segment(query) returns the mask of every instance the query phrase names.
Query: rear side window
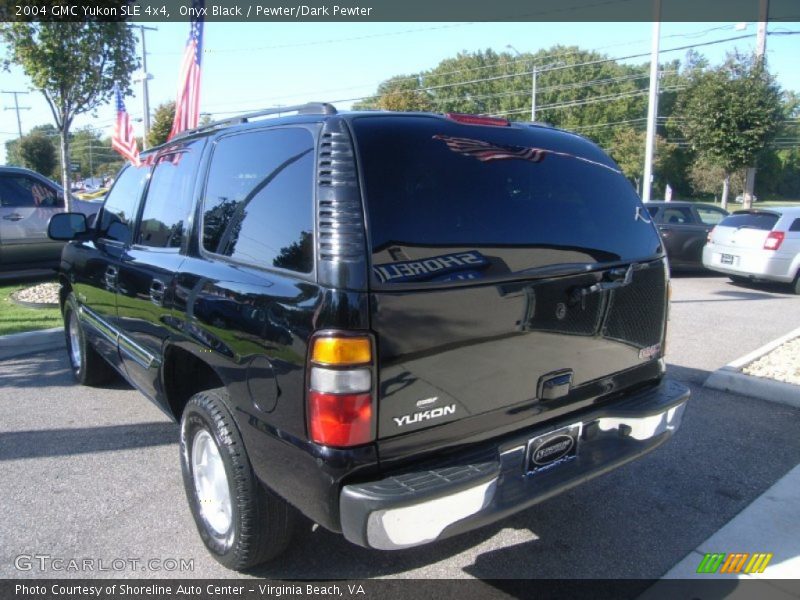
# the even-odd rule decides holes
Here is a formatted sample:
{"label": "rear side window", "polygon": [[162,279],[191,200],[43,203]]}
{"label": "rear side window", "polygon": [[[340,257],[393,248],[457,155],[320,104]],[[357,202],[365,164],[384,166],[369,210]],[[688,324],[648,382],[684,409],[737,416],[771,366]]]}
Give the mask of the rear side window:
{"label": "rear side window", "polygon": [[33,178],[22,175],[0,175],[0,206],[7,207],[30,208],[54,208],[63,206],[63,196],[56,189]]}
{"label": "rear side window", "polygon": [[773,229],[779,218],[779,215],[772,213],[766,213],[760,212],[754,213],[745,212],[741,213],[735,213],[724,218],[718,225],[723,227],[755,229],[767,231]]}
{"label": "rear side window", "polygon": [[379,283],[464,280],[506,276],[533,268],[565,264],[593,264],[654,257],[660,250],[660,238],[630,184],[597,149],[578,139],[554,131],[503,127],[464,126],[439,118],[365,117],[352,120],[363,171],[374,274]]}
{"label": "rear side window", "polygon": [[187,219],[192,205],[192,194],[197,168],[204,143],[204,139],[177,145],[159,153],[151,178],[135,243],[146,246],[164,248],[179,248]]}
{"label": "rear side window", "polygon": [[149,172],[149,167],[128,165],[118,176],[113,187],[106,198],[98,224],[98,229],[102,237],[127,244],[131,241],[132,229],[141,195]]}
{"label": "rear side window", "polygon": [[715,225],[721,222],[727,215],[724,211],[715,208],[700,206],[696,206],[695,208],[702,222],[707,225]]}
{"label": "rear side window", "polygon": [[683,207],[670,207],[668,208],[664,208],[661,221],[664,223],[673,224],[691,224],[693,220],[690,209]]}
{"label": "rear side window", "polygon": [[313,223],[314,141],[310,131],[298,128],[277,128],[233,135],[219,140],[213,153],[203,207],[203,246],[206,250],[244,263],[271,268],[275,267],[305,273],[313,270]]}

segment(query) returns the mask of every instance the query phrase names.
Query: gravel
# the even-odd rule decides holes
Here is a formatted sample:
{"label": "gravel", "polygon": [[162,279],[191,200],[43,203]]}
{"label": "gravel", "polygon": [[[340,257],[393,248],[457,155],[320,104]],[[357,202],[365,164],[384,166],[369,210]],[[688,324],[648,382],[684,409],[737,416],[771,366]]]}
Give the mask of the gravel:
{"label": "gravel", "polygon": [[800,385],[800,337],[790,340],[743,368],[743,372],[748,375],[772,379],[778,381],[792,384]]}
{"label": "gravel", "polygon": [[19,291],[14,294],[14,298],[21,301],[39,304],[53,305],[57,305],[59,301],[59,284],[51,282],[39,284]]}

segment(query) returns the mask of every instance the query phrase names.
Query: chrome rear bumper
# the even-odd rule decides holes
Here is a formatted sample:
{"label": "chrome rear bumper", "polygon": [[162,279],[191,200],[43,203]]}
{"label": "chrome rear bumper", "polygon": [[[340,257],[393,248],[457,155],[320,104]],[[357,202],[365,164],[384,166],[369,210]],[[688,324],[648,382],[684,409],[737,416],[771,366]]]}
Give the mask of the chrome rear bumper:
{"label": "chrome rear bumper", "polygon": [[[466,450],[464,457],[424,465],[377,481],[344,486],[340,498],[340,514],[343,533],[349,541],[363,546],[386,550],[406,548],[431,542],[482,526],[519,511],[643,455],[667,440],[679,427],[690,390],[674,381],[664,381],[658,385],[618,401],[611,405],[553,425],[516,434],[493,444]],[[575,457],[534,473],[528,470],[529,440],[566,427],[579,425],[578,450]]]}

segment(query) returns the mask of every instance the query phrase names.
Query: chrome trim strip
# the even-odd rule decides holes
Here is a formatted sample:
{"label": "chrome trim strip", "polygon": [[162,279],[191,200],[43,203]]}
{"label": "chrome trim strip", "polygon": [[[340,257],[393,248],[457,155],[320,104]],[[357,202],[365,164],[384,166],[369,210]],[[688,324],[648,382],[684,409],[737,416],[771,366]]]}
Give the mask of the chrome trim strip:
{"label": "chrome trim strip", "polygon": [[95,313],[89,309],[82,305],[80,305],[78,311],[79,318],[114,345],[117,345],[118,337],[118,331]]}
{"label": "chrome trim strip", "polygon": [[78,310],[78,314],[81,319],[101,335],[116,346],[135,362],[144,368],[147,369],[160,365],[160,361],[158,357],[141,346],[119,330],[108,323],[98,315],[81,304]]}
{"label": "chrome trim strip", "polygon": [[118,342],[119,349],[142,367],[147,369],[158,366],[160,362],[156,356],[145,349],[124,334],[119,333]]}

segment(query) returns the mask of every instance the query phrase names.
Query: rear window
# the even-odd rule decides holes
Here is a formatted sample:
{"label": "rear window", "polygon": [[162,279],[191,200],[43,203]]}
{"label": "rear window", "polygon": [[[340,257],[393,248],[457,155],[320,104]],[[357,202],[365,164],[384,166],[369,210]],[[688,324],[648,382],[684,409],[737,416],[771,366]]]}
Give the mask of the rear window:
{"label": "rear window", "polygon": [[765,231],[773,229],[779,218],[779,214],[769,213],[757,212],[759,213],[735,213],[727,217],[720,222],[719,226],[723,227],[756,229]]}
{"label": "rear window", "polygon": [[551,130],[531,130],[508,127],[465,126],[439,118],[367,117],[352,120],[363,172],[373,259],[373,273],[380,283],[399,283],[493,278],[509,276],[525,270],[564,264],[592,264],[653,257],[660,250],[659,238],[631,185],[599,151],[580,140]]}

